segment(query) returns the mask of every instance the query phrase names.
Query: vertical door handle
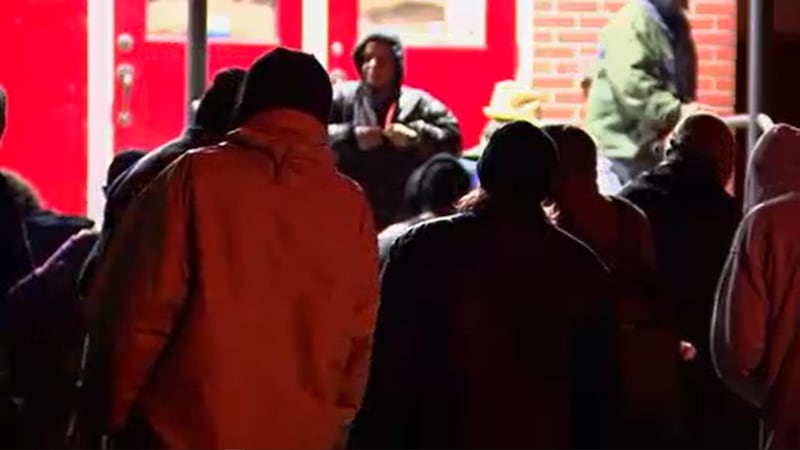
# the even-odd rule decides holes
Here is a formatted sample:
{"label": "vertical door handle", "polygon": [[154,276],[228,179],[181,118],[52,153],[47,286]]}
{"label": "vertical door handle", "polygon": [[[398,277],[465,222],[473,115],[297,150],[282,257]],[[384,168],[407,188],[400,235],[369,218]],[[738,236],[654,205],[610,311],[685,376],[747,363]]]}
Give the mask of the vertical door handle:
{"label": "vertical door handle", "polygon": [[117,123],[121,126],[128,126],[132,123],[131,102],[131,98],[134,81],[134,67],[130,64],[124,63],[118,65],[116,71],[117,81],[120,83],[121,89],[120,108],[117,117]]}

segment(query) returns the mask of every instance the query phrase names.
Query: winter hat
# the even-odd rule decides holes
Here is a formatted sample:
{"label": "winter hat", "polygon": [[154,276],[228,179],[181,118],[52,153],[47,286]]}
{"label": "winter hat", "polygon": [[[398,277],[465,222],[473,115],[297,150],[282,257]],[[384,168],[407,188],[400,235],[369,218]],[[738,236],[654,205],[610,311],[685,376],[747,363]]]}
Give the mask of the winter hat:
{"label": "winter hat", "polygon": [[111,186],[115,180],[138,162],[141,158],[145,156],[146,152],[134,149],[130,149],[128,150],[124,150],[116,154],[111,163],[107,171],[106,186]]}
{"label": "winter hat", "polygon": [[234,126],[240,126],[256,114],[270,109],[285,108],[297,110],[315,117],[319,122],[326,124],[329,117],[332,100],[332,87],[328,74],[313,55],[280,47],[261,55],[249,69],[245,78],[235,113]]}
{"label": "winter hat", "polygon": [[413,215],[427,210],[433,210],[452,206],[464,195],[468,192],[471,186],[470,175],[457,158],[447,153],[439,153],[429,159],[412,173],[408,180],[406,188],[406,201]]}
{"label": "winter hat", "polygon": [[525,121],[517,121],[504,126],[495,132],[490,139],[478,163],[477,171],[482,188],[495,200],[521,205],[541,201],[546,194],[558,159],[556,146],[552,139],[541,129]]}
{"label": "winter hat", "polygon": [[232,118],[238,95],[247,72],[240,68],[228,68],[220,71],[216,74],[212,83],[199,102],[195,116],[194,123],[204,129],[221,134],[227,132],[231,127]]}

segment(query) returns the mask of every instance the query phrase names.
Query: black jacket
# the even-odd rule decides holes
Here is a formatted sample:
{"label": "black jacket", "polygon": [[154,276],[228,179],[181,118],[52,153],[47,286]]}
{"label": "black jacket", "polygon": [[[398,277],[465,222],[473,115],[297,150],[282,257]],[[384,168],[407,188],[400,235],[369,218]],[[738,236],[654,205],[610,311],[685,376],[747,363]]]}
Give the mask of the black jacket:
{"label": "black jacket", "polygon": [[85,294],[91,282],[98,256],[102,251],[122,217],[125,210],[132,200],[141,193],[150,182],[173,162],[188,151],[195,148],[200,148],[217,142],[200,128],[190,127],[185,130],[182,135],[150,152],[139,160],[135,165],[126,171],[115,180],[109,188],[104,214],[104,220],[101,235],[91,252],[82,271],[79,283],[81,292]]}
{"label": "black jacket", "polygon": [[356,448],[564,448],[586,446],[596,448],[611,445],[609,433],[613,434],[618,379],[613,338],[613,323],[608,274],[595,255],[581,243],[545,222],[540,213],[516,217],[489,210],[425,222],[413,228],[393,246],[383,274],[372,361],[363,405],[354,422],[349,445]]}
{"label": "black jacket", "polygon": [[365,37],[357,46],[353,56],[356,67],[360,71],[361,53],[366,43],[374,39],[385,41],[393,46],[393,53],[396,60],[395,93],[388,103],[396,103],[396,108],[390,109],[391,116],[387,122],[404,124],[418,132],[421,139],[410,149],[398,150],[387,144],[370,151],[360,151],[355,139],[354,130],[357,125],[383,126],[384,122],[370,106],[370,89],[362,82],[343,82],[335,86],[329,129],[330,144],[337,157],[338,169],[352,178],[362,186],[373,209],[377,231],[402,218],[404,188],[407,179],[414,169],[436,153],[444,152],[456,155],[461,151],[461,135],[456,119],[446,106],[427,92],[402,85],[402,48],[397,40],[390,36],[377,34]]}
{"label": "black jacket", "polygon": [[625,187],[619,195],[634,203],[647,214],[651,224],[656,252],[657,268],[665,301],[671,302],[676,327],[682,339],[691,342],[698,351],[695,360],[684,364],[681,371],[684,391],[682,398],[687,429],[687,448],[752,448],[756,445],[757,427],[754,411],[740,399],[727,390],[714,371],[710,357],[709,342],[711,319],[718,281],[727,257],[741,214],[735,200],[717,183],[712,169],[682,157],[675,157],[646,172]]}
{"label": "black jacket", "polygon": [[424,91],[407,87],[401,89],[397,108],[392,122],[405,124],[419,133],[422,138],[414,148],[407,150],[398,150],[387,144],[371,151],[361,151],[356,142],[354,132],[354,115],[359,103],[358,98],[366,94],[359,84],[350,82],[337,85],[335,91],[329,129],[330,143],[337,157],[337,166],[345,174],[351,177],[362,186],[373,209],[378,231],[398,219],[404,205],[403,200],[406,181],[413,171],[435,153],[444,152],[456,155],[461,151],[461,138],[456,119],[443,104]]}
{"label": "black jacket", "polygon": [[674,159],[663,163],[650,172],[645,173],[625,187],[619,195],[630,201],[644,211],[650,220],[655,246],[658,270],[665,291],[665,299],[674,302],[682,338],[691,341],[706,356],[711,314],[717,283],[741,215],[734,199],[716,181],[713,173],[682,159]]}

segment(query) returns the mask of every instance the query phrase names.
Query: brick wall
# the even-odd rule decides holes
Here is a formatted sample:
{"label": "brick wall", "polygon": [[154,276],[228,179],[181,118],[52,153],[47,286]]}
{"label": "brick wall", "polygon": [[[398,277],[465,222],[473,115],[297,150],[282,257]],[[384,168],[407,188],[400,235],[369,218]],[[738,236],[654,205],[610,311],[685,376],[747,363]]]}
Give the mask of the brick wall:
{"label": "brick wall", "polygon": [[[596,55],[599,32],[612,14],[625,4],[627,0],[531,0],[534,4],[534,40],[533,85],[546,96],[543,111],[545,119],[580,121],[583,114],[583,96],[580,86],[580,80]],[[712,106],[721,114],[733,113],[735,98],[736,33],[736,0],[689,0],[691,9],[690,16],[699,57],[699,101]]]}

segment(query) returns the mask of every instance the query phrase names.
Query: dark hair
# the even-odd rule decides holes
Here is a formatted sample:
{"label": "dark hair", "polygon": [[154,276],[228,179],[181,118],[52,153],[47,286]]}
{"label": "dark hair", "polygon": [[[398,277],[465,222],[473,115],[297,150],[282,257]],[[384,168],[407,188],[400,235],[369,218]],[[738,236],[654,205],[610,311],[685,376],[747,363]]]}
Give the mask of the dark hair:
{"label": "dark hair", "polygon": [[543,127],[544,131],[552,138],[558,149],[559,159],[557,172],[563,174],[576,174],[596,178],[597,172],[597,145],[591,135],[581,128],[568,124],[551,124]]}
{"label": "dark hair", "polygon": [[7,186],[13,203],[21,215],[27,215],[42,209],[42,203],[38,193],[33,185],[26,179],[18,173],[7,169],[0,169],[0,174],[5,180]]}
{"label": "dark hair", "polygon": [[194,123],[204,129],[217,134],[223,134],[231,129],[234,110],[241,87],[246,74],[244,69],[234,67],[221,70],[215,76],[212,84],[200,100],[195,116]]}

